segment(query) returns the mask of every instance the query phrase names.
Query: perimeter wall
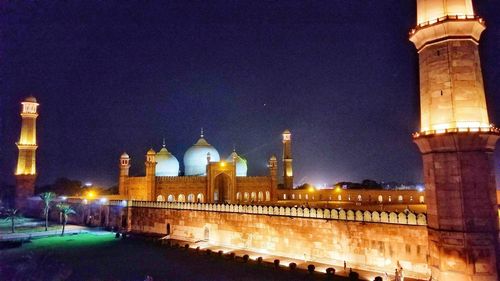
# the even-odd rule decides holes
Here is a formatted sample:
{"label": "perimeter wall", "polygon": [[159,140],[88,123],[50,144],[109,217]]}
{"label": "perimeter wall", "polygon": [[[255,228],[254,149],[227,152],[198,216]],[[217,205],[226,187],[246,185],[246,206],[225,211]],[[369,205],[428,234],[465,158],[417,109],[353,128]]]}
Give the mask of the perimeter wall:
{"label": "perimeter wall", "polygon": [[[428,277],[427,256],[427,230],[425,224],[425,216],[420,216],[391,213],[341,211],[333,210],[291,208],[269,208],[264,211],[263,207],[249,206],[242,209],[236,205],[232,208],[213,204],[195,204],[140,202],[135,201],[128,208],[128,226],[131,231],[144,233],[169,234],[171,238],[195,242],[206,241],[213,245],[241,248],[261,253],[265,255],[275,255],[304,260],[340,265],[347,260],[348,267],[365,268],[392,274],[398,263],[405,269],[406,276],[424,278]],[[288,264],[285,260],[281,264]]]}

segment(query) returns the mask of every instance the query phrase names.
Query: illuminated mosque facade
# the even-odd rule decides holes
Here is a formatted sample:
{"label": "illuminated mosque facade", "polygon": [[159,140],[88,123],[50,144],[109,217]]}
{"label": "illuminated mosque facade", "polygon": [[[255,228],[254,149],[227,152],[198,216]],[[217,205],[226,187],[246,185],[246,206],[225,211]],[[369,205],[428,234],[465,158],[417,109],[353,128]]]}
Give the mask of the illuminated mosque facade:
{"label": "illuminated mosque facade", "polygon": [[[145,176],[130,176],[131,159],[127,153],[123,153],[120,158],[119,189],[120,196],[132,200],[213,203],[251,203],[277,201],[278,197],[277,158],[273,154],[268,161],[269,174],[262,176],[247,176],[247,161],[234,150],[226,159],[222,159],[217,150],[206,140],[202,130],[199,140],[185,152],[183,157],[184,173],[180,172],[179,160],[168,150],[164,142],[162,148],[157,152],[152,149],[146,152],[145,171]],[[283,188],[291,190],[293,186],[293,177],[291,151],[291,133],[286,129],[283,133]]]}
{"label": "illuminated mosque facade", "polygon": [[[246,162],[234,151],[226,161],[222,161],[216,149],[202,136],[184,155],[184,175],[179,177],[179,161],[164,146],[157,154],[152,148],[146,153],[145,176],[129,176],[131,159],[125,152],[120,158],[119,189],[120,196],[125,199],[126,213],[120,202],[115,216],[120,223],[124,214],[128,216],[127,228],[131,230],[175,235],[184,239],[208,240],[215,243],[240,247],[254,246],[279,253],[284,256],[300,257],[304,250],[309,250],[318,257],[330,260],[345,256],[348,262],[369,266],[382,272],[404,263],[406,272],[425,274],[420,280],[487,281],[499,281],[500,258],[498,205],[493,155],[500,131],[489,122],[478,47],[481,35],[486,27],[483,19],[475,14],[472,0],[417,0],[417,24],[409,35],[417,50],[419,59],[421,129],[412,136],[422,155],[425,186],[426,219],[420,224],[408,223],[410,215],[391,213],[392,220],[381,221],[383,213],[364,211],[342,211],[277,206],[236,206],[232,203],[274,202],[303,194],[293,189],[291,135],[289,131],[283,132],[283,172],[282,176],[283,188],[278,190],[278,161],[274,155],[268,159],[268,175],[253,177],[246,176]],[[18,144],[19,154],[17,171],[16,204],[33,195],[36,174],[35,168],[37,101],[30,97],[23,102],[21,136]],[[157,201],[216,203],[231,203],[219,204],[159,203]],[[201,211],[198,216],[193,215],[186,205]],[[359,194],[355,197],[360,201],[367,196]],[[253,227],[254,223],[268,227]]]}

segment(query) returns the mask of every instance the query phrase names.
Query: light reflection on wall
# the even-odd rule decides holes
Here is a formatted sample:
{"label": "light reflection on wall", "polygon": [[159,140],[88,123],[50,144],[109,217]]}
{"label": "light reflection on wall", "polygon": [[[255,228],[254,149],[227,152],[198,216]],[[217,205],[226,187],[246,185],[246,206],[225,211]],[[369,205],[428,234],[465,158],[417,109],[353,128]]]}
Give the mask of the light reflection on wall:
{"label": "light reflection on wall", "polygon": [[445,1],[441,0],[419,0],[417,7],[417,24],[422,24],[427,22],[432,23],[436,22],[438,18],[449,15],[456,15],[461,16],[470,15],[474,15],[474,12],[471,0],[449,0]]}

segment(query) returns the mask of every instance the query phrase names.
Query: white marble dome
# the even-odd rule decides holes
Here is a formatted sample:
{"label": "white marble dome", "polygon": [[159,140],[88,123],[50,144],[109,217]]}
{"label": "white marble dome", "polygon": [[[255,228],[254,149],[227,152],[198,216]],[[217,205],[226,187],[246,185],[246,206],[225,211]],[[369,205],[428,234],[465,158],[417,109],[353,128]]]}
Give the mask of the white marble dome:
{"label": "white marble dome", "polygon": [[176,157],[169,152],[164,145],[162,149],[156,154],[155,160],[157,163],[155,171],[155,175],[158,176],[178,176],[179,174],[179,162]]}
{"label": "white marble dome", "polygon": [[186,176],[206,176],[207,153],[210,153],[210,162],[220,162],[220,157],[218,151],[205,140],[201,134],[200,139],[191,147],[185,152],[183,162],[184,160],[184,168]]}
{"label": "white marble dome", "polygon": [[227,162],[232,162],[234,158],[236,162],[236,176],[247,176],[247,171],[248,169],[247,164],[247,160],[237,154],[236,151],[233,151],[229,157],[227,158]]}

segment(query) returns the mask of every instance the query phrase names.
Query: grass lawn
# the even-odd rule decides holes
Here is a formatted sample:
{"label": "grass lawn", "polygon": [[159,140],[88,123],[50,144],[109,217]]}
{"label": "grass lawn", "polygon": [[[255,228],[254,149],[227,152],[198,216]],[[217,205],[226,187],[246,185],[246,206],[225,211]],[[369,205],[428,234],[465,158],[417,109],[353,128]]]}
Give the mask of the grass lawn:
{"label": "grass lawn", "polygon": [[[115,239],[113,234],[97,235],[89,234],[61,236],[37,239],[24,245],[20,248],[0,251],[0,280],[7,280],[144,280],[146,275],[152,276],[155,281],[162,280],[325,280],[326,275],[317,273],[312,276],[303,272],[290,272],[286,270],[276,270],[271,267],[253,263],[245,264],[241,261],[233,260],[217,256],[214,252],[210,257],[203,253],[196,253],[192,250],[166,248],[158,244],[134,239]],[[328,280],[345,280],[336,278]]]}

